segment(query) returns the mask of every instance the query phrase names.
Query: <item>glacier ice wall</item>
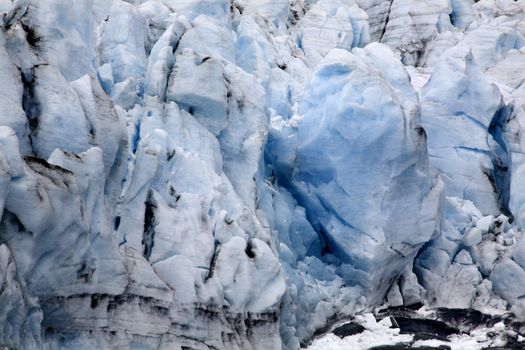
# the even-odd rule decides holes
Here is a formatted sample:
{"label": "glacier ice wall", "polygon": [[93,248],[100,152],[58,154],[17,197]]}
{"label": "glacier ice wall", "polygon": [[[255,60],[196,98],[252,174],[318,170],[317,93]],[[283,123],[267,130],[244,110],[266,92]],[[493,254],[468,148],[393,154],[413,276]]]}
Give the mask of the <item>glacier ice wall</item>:
{"label": "glacier ice wall", "polygon": [[424,302],[431,306],[472,308],[498,313],[509,311],[525,318],[525,242],[521,231],[525,221],[524,171],[525,39],[524,1],[466,0],[414,1],[410,0],[90,0],[75,2],[60,0],[0,0],[0,75],[3,84],[0,95],[0,335],[0,346],[29,349],[84,349],[107,348],[152,349],[296,349],[336,319],[384,305],[395,306]]}
{"label": "glacier ice wall", "polygon": [[[406,72],[390,50],[377,44],[370,44],[364,49],[356,49],[351,52],[333,49],[318,66],[305,90],[299,109],[302,118],[297,129],[296,155],[293,163],[282,170],[282,176],[306,212],[310,222],[325,242],[325,253],[341,264],[338,269],[347,284],[361,286],[370,303],[379,302],[392,278],[412,260],[420,247],[434,236],[442,189],[442,185],[435,171],[429,168],[425,133],[420,124],[416,93],[411,86]],[[282,151],[277,148],[270,151],[278,154]],[[380,65],[389,68],[381,70]],[[414,215],[405,216],[408,211]]]}

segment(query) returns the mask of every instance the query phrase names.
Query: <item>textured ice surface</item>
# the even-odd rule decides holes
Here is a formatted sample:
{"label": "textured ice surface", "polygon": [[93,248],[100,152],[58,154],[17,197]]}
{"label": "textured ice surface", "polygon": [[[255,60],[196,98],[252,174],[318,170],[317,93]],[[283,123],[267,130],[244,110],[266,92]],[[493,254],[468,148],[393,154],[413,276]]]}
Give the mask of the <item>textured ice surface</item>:
{"label": "textured ice surface", "polygon": [[451,0],[429,1],[399,0],[107,0],[0,0],[0,311],[0,346],[28,349],[83,349],[106,348],[153,349],[297,349],[333,321],[379,307],[425,303],[432,306],[473,308],[493,313],[510,311],[525,319],[525,239],[521,233],[525,220],[525,108],[525,25],[523,0]]}
{"label": "textured ice surface", "polygon": [[[297,131],[297,152],[291,177],[285,179],[305,209],[312,224],[325,240],[333,258],[340,262],[339,271],[348,285],[361,285],[371,303],[376,303],[389,286],[384,282],[401,272],[422,245],[432,237],[435,229],[441,188],[437,175],[428,165],[424,132],[420,126],[416,95],[409,83],[408,75],[389,50],[383,46],[372,44],[363,49],[356,49],[351,53],[341,50],[333,50],[319,65],[306,89],[300,109],[303,116]],[[380,70],[379,61],[389,70]],[[406,212],[415,212],[410,216],[402,216]],[[273,149],[273,153],[280,153],[280,149]],[[283,178],[289,169],[284,169]]]}
{"label": "textured ice surface", "polygon": [[[428,148],[431,164],[443,174],[447,195],[471,200],[485,214],[498,213],[498,194],[504,195],[506,189],[502,188],[495,191],[494,186],[508,186],[508,179],[497,179],[505,174],[498,174],[493,164],[499,160],[502,167],[508,163],[507,154],[497,154],[501,147],[494,139],[502,102],[501,95],[496,86],[490,84],[476,64],[469,47],[458,45],[444,53],[434,67],[433,73],[421,93],[422,121],[429,138]],[[505,199],[499,198],[499,206],[507,205]]]}

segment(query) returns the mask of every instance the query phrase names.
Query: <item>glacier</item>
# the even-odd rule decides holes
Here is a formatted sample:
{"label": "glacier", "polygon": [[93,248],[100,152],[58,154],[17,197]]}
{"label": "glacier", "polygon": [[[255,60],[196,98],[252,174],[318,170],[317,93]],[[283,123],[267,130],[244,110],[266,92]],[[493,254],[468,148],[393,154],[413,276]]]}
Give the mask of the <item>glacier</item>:
{"label": "glacier", "polygon": [[472,309],[493,315],[511,314],[525,321],[525,132],[525,0],[495,0],[0,0],[0,349],[299,349],[337,322],[355,316],[365,319],[379,309],[423,304],[429,309],[438,307]]}

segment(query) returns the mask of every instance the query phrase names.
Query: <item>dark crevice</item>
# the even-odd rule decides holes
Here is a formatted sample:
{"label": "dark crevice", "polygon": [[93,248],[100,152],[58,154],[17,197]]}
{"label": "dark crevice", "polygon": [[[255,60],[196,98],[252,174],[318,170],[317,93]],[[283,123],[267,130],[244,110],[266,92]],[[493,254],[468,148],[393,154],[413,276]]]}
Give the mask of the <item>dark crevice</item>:
{"label": "dark crevice", "polygon": [[489,144],[491,148],[493,169],[490,173],[486,172],[488,178],[497,194],[498,205],[501,212],[508,217],[510,222],[515,218],[509,208],[510,194],[511,172],[510,166],[511,162],[510,148],[508,146],[504,136],[504,130],[513,111],[512,107],[502,105],[495,114],[488,129],[489,137]]}
{"label": "dark crevice", "polygon": [[7,13],[3,15],[3,22],[5,30],[9,30],[19,19],[24,17],[27,15],[29,7],[29,3],[24,4],[23,2],[18,2],[20,3],[15,4],[13,8]]}
{"label": "dark crevice", "polygon": [[41,114],[41,107],[37,97],[36,91],[35,87],[36,87],[38,83],[35,74],[35,66],[30,71],[26,72],[21,72],[21,78],[23,86],[22,106],[25,113],[28,119],[28,124],[31,134],[36,134],[39,124],[39,118]]}
{"label": "dark crevice", "polygon": [[230,4],[230,14],[234,14],[236,9],[238,11],[239,15],[242,15],[244,10],[244,8],[239,4],[235,1],[231,1]]}
{"label": "dark crevice", "polygon": [[157,208],[156,204],[153,198],[153,192],[150,190],[148,194],[148,197],[145,203],[145,210],[144,227],[142,243],[143,247],[143,256],[149,260],[154,244],[155,227],[157,226],[155,215],[155,211]]}
{"label": "dark crevice", "polygon": [[179,38],[172,46],[172,52],[174,55],[177,50],[180,42],[180,36]]}
{"label": "dark crevice", "polygon": [[217,260],[220,250],[220,245],[218,241],[216,241],[214,242],[215,248],[214,246],[214,251],[213,255],[211,259],[210,266],[207,276],[205,278],[205,282],[209,280],[209,279],[213,277],[214,272]]}
{"label": "dark crevice", "polygon": [[378,42],[382,42],[382,40],[386,32],[386,31],[390,16],[393,2],[395,1],[393,0],[391,0],[389,4],[389,6],[387,16],[379,38]]}
{"label": "dark crevice", "polygon": [[134,132],[132,138],[132,153],[135,154],[138,148],[141,138],[141,134],[140,123],[136,122],[134,126]]}
{"label": "dark crevice", "polygon": [[[164,87],[163,85],[162,96],[160,96],[160,98],[163,103],[167,103],[168,101],[168,92],[170,84],[170,82],[172,79],[172,74],[174,74],[174,63],[170,63],[167,68],[168,68],[168,71],[165,83]],[[176,49],[178,46],[179,42],[177,40],[177,42],[173,48],[173,54],[175,54]]]}
{"label": "dark crevice", "polygon": [[92,267],[89,266],[86,262],[82,262],[80,267],[77,271],[77,278],[78,280],[82,280],[86,283],[90,281],[91,281],[94,271],[95,273],[96,268]]}
{"label": "dark crevice", "polygon": [[39,158],[31,156],[25,156],[27,157],[23,157],[26,163],[32,170],[43,175],[42,168],[45,168],[51,170],[51,171],[60,173],[63,175],[72,175],[74,174],[70,171],[57,165],[54,165],[49,163],[44,159]]}
{"label": "dark crevice", "polygon": [[169,191],[170,196],[174,197],[175,199],[175,203],[176,203],[180,200],[181,196],[181,194],[178,194],[176,190],[173,186],[170,186]]}
{"label": "dark crevice", "polygon": [[114,220],[114,230],[117,231],[120,225],[121,220],[121,216],[116,216]]}
{"label": "dark crevice", "polygon": [[36,89],[38,82],[35,71],[38,66],[38,64],[27,71],[20,71],[21,79],[23,85],[22,106],[26,116],[29,130],[28,139],[33,155],[38,155],[38,153],[34,146],[34,139],[37,135],[41,113],[41,106],[37,96]]}
{"label": "dark crevice", "polygon": [[251,243],[252,242],[248,242],[246,247],[245,250],[246,255],[251,259],[255,258],[256,256],[255,252],[253,251],[253,247]]}
{"label": "dark crevice", "polygon": [[127,138],[122,137],[119,141],[119,146],[114,160],[111,166],[104,189],[104,194],[110,196],[114,195],[115,191],[120,194],[125,183],[125,178],[122,174],[123,168],[127,161],[128,151],[128,147],[129,143]]}
{"label": "dark crevice", "polygon": [[21,26],[25,32],[26,34],[26,40],[29,44],[31,46],[34,48],[38,48],[38,47],[42,40],[40,36],[39,36],[34,28],[29,26],[26,24],[21,20],[20,22]]}
{"label": "dark crevice", "polygon": [[329,242],[329,240],[325,231],[321,228],[319,231],[318,235],[321,247],[320,256],[331,255],[335,253],[334,249]]}
{"label": "dark crevice", "polygon": [[[46,160],[40,158],[29,156],[23,157],[23,158],[27,166],[34,172],[39,175],[48,180],[57,187],[62,189],[69,190],[71,185],[73,182],[73,173],[70,171],[59,166],[48,163]],[[38,182],[36,186],[36,193],[42,201],[44,197],[41,195],[40,191],[46,191],[41,187],[43,183]]]}
{"label": "dark crevice", "polygon": [[[10,227],[14,228],[14,232],[26,232],[27,230],[17,215],[4,208],[4,210],[2,216],[2,222]],[[3,239],[2,240],[1,230],[0,232],[0,243],[5,243]]]}
{"label": "dark crevice", "polygon": [[93,310],[95,308],[99,305],[100,299],[100,295],[98,294],[93,294],[92,296],[91,294],[91,299],[90,306]]}
{"label": "dark crevice", "polygon": [[175,156],[176,152],[176,150],[174,149],[171,151],[167,151],[166,153],[167,161],[169,161]]}

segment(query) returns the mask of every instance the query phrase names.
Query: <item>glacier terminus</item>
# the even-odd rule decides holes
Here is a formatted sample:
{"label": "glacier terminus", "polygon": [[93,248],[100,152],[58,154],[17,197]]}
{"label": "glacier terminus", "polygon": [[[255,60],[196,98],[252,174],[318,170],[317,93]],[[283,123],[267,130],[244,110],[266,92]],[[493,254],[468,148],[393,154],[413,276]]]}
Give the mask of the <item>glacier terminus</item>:
{"label": "glacier terminus", "polygon": [[[177,349],[252,350],[275,349],[367,349],[377,345],[446,346],[450,349],[525,348],[525,0],[0,0],[0,349]],[[404,331],[407,309],[419,320],[442,322],[448,337],[423,340]],[[338,337],[333,328],[351,320],[358,334]],[[451,315],[460,313],[478,319],[478,325],[458,324]]]}

